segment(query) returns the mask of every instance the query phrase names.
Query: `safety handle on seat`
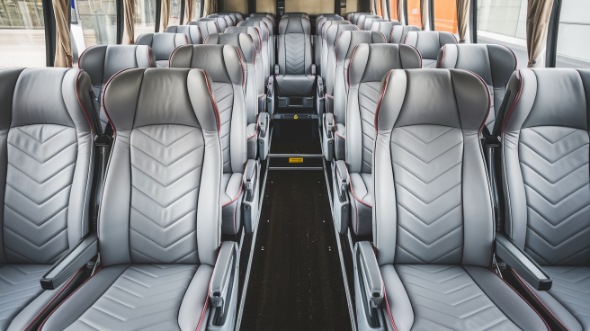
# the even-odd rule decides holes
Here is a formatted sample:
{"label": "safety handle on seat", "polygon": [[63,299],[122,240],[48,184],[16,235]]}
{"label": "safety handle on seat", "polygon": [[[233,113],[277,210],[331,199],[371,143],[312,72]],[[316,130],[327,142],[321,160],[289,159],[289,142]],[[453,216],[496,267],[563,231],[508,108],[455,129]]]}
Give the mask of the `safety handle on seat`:
{"label": "safety handle on seat", "polygon": [[40,281],[41,287],[47,290],[52,290],[58,287],[70,277],[79,269],[86,265],[90,261],[98,254],[98,238],[96,234],[90,234],[85,238],[74,248],[66,254],[57,262],[56,262],[48,272],[44,274]]}

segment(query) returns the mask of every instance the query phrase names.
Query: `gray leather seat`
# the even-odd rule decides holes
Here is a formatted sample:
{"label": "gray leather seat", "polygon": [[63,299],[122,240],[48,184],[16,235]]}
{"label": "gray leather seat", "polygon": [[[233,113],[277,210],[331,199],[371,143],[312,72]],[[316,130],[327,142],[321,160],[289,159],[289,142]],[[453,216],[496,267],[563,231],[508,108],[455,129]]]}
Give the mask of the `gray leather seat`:
{"label": "gray leather seat", "polygon": [[488,129],[488,134],[492,132],[498,111],[506,93],[506,87],[511,76],[516,68],[517,64],[516,58],[513,52],[507,47],[500,45],[454,44],[447,44],[441,48],[438,58],[438,62],[437,67],[444,68],[453,68],[467,70],[479,75],[487,83],[491,96],[491,110],[486,121],[486,126]]}
{"label": "gray leather seat", "polygon": [[274,22],[276,22],[276,19],[274,15],[275,14],[263,12],[255,12],[257,13],[252,13],[250,16],[251,18],[266,17],[270,19]]}
{"label": "gray leather seat", "polygon": [[[339,129],[345,133],[345,159],[349,174],[350,182],[350,188],[348,192],[350,204],[350,227],[357,236],[368,236],[372,234],[372,207],[373,203],[372,194],[373,189],[372,170],[374,141],[375,137],[374,120],[377,106],[376,102],[380,96],[382,81],[391,69],[410,69],[421,68],[421,60],[420,55],[413,47],[406,45],[380,44],[360,44],[356,48],[350,62],[347,77],[348,100],[345,115],[345,129]],[[337,229],[344,234],[348,228],[348,215],[347,214]]]}
{"label": "gray leather seat", "polygon": [[[548,330],[542,318],[491,269],[495,233],[492,203],[480,138],[480,131],[489,110],[489,96],[486,85],[475,74],[455,69],[420,69],[416,70],[393,70],[384,81],[384,88],[375,119],[376,140],[373,160],[374,186],[374,252],[369,242],[357,243],[355,250],[355,269],[360,272],[369,271],[371,288],[363,287],[368,283],[355,272],[355,293],[359,330],[368,330],[370,324],[378,323],[383,329],[406,330]],[[375,300],[366,301],[370,294]],[[423,96],[427,86],[428,98]]]}
{"label": "gray leather seat", "polygon": [[139,36],[136,40],[136,45],[145,45],[150,47],[152,51],[156,66],[159,67],[168,67],[169,64],[168,60],[175,49],[179,46],[188,44],[188,37],[182,33],[147,33]]}
{"label": "gray leather seat", "polygon": [[375,21],[371,26],[370,31],[373,31],[380,32],[386,37],[387,41],[387,42],[391,42],[391,37],[393,28],[396,26],[402,25],[398,22],[392,21]]}
{"label": "gray leather seat", "polygon": [[276,61],[276,47],[275,26],[275,22],[269,18],[265,16],[261,17],[252,17],[248,19],[248,21],[255,22],[260,22],[262,26],[265,26],[267,30],[269,35],[268,40],[269,60],[269,64],[271,64],[271,71]]}
{"label": "gray leather seat", "polygon": [[92,102],[90,96],[92,89],[90,78],[83,70],[59,68],[0,69],[0,101],[3,110],[0,121],[3,127],[2,186],[3,211],[0,223],[0,229],[3,234],[0,238],[0,330],[22,330],[38,326],[55,305],[58,298],[69,292],[81,274],[76,274],[55,290],[42,290],[39,280],[64,253],[75,246],[89,231],[89,199],[93,174],[94,138],[97,127],[96,117],[92,112]]}
{"label": "gray leather seat", "polygon": [[254,43],[256,54],[255,53],[254,65],[256,72],[256,80],[258,85],[257,89],[259,94],[263,94],[266,95],[266,83],[268,79],[265,75],[265,62],[263,58],[262,45],[262,41],[259,29],[255,27],[241,26],[237,27],[230,27],[225,30],[225,33],[246,33],[252,37]]}
{"label": "gray leather seat", "polygon": [[145,68],[154,66],[152,55],[149,46],[143,45],[97,45],[88,48],[81,54],[78,63],[79,67],[87,72],[91,78],[93,90],[96,97],[96,109],[100,111],[98,115],[100,120],[100,132],[104,132],[108,123],[108,119],[102,107],[102,93],[105,85],[113,75],[122,70],[128,68]]}
{"label": "gray leather seat", "polygon": [[220,130],[223,158],[222,192],[221,196],[222,210],[222,233],[228,235],[235,235],[241,230],[242,224],[241,209],[243,194],[243,176],[248,154],[247,149],[247,114],[244,95],[245,79],[244,75],[245,69],[240,57],[239,50],[229,45],[188,45],[177,49],[170,61],[172,68],[197,68],[206,70],[211,80],[211,86],[216,103],[220,118]]}
{"label": "gray leather seat", "polygon": [[371,19],[371,23],[372,23],[372,19],[378,18],[382,18],[380,16],[371,14],[362,14],[357,17],[356,25],[362,30],[366,30],[365,27],[365,22],[367,19]]}
{"label": "gray leather seat", "polygon": [[354,12],[346,15],[347,20],[356,25],[360,16],[363,15],[369,15],[372,13],[366,12]]}
{"label": "gray leather seat", "polygon": [[201,44],[203,41],[200,29],[197,25],[175,25],[167,27],[165,32],[176,33],[182,33],[186,35],[188,39],[188,44]]}
{"label": "gray leather seat", "polygon": [[403,43],[411,45],[417,48],[420,53],[421,53],[423,61],[423,67],[428,68],[436,67],[439,50],[446,44],[458,44],[456,37],[452,34],[448,32],[428,31],[409,31]]}
{"label": "gray leather seat", "polygon": [[281,17],[281,21],[284,18],[301,18],[308,19],[309,21],[309,16],[307,13],[301,12],[286,12],[288,13],[284,13]]}
{"label": "gray leather seat", "polygon": [[419,27],[410,25],[397,25],[392,28],[391,33],[389,37],[389,43],[394,43],[396,44],[403,43],[406,38],[408,32],[415,31],[422,31]]}
{"label": "gray leather seat", "polygon": [[245,64],[245,88],[244,93],[247,122],[246,137],[247,135],[248,155],[248,159],[255,159],[257,155],[257,117],[260,111],[264,110],[264,108],[259,110],[259,106],[263,108],[266,101],[264,90],[258,91],[257,72],[255,67],[256,47],[250,35],[243,33],[236,34],[224,33],[222,34],[213,34],[208,37],[205,44],[222,45],[231,45],[240,51],[242,59]]}
{"label": "gray leather seat", "polygon": [[365,19],[362,27],[360,28],[363,30],[367,31],[371,31],[371,26],[372,28],[373,23],[378,22],[389,22],[391,21],[381,18],[383,17],[377,16],[373,16],[375,17],[365,17]]}
{"label": "gray leather seat", "polygon": [[313,104],[313,96],[315,84],[315,67],[313,61],[310,34],[311,32],[311,25],[307,18],[296,15],[282,17],[279,27],[278,52],[278,62],[275,66],[275,77],[279,99],[279,106],[284,107],[291,105],[292,97],[303,97],[303,102],[300,106],[311,107]]}
{"label": "gray leather seat", "polygon": [[341,24],[346,25],[353,25],[349,22],[341,19],[332,20],[334,19],[328,19],[318,24],[318,28],[316,31],[316,35],[314,41],[314,62],[316,65],[317,72],[320,76],[324,77],[325,73],[324,72],[325,60],[327,57],[327,41],[326,43],[327,33],[328,29],[333,25]]}
{"label": "gray leather seat", "polygon": [[[218,13],[214,13],[216,14],[212,14],[208,15],[208,18],[216,18],[218,22],[219,29],[222,33],[226,28],[231,26],[235,26],[236,23],[234,22],[232,17],[230,15]],[[224,19],[221,22],[220,19]]]}
{"label": "gray leather seat", "polygon": [[262,41],[262,48],[263,60],[265,64],[265,78],[268,79],[273,71],[274,65],[274,54],[275,50],[273,46],[274,44],[271,37],[271,33],[267,25],[263,22],[259,20],[249,19],[239,23],[237,27],[254,27],[259,30]]}
{"label": "gray leather seat", "polygon": [[215,33],[219,33],[223,32],[220,30],[216,20],[212,18],[202,18],[196,21],[189,22],[189,25],[196,25],[200,28],[202,40],[204,40],[211,34]]}
{"label": "gray leather seat", "polygon": [[[590,166],[589,162],[590,70],[558,69],[528,69],[515,72],[509,83],[503,123],[499,119],[496,126],[502,138],[502,185],[504,189],[506,233],[516,244],[533,258],[552,279],[553,285],[549,291],[539,291],[524,283],[524,287],[534,301],[556,325],[555,329],[578,330],[590,330],[590,213]],[[516,279],[522,281],[519,274]]]}
{"label": "gray leather seat", "polygon": [[[222,154],[219,132],[219,117],[204,70],[153,69],[129,69],[116,75],[105,88],[105,108],[115,128],[115,137],[113,150],[107,171],[103,201],[98,224],[101,266],[96,273],[61,304],[44,323],[42,330],[190,330],[209,329],[213,322],[221,330],[234,330],[237,295],[228,295],[221,305],[217,299],[217,282],[221,272],[228,279],[236,277],[237,269],[233,267],[227,255],[237,259],[235,242],[220,243],[220,193]],[[214,321],[220,305],[227,312],[221,323]],[[237,281],[226,283],[231,294],[236,294]]]}

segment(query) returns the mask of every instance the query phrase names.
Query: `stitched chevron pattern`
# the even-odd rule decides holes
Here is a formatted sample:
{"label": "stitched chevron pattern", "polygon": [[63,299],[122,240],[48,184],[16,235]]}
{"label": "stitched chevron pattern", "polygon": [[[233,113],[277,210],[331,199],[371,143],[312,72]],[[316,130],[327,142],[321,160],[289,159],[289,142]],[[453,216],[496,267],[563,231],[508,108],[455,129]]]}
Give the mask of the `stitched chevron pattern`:
{"label": "stitched chevron pattern", "polygon": [[568,309],[569,312],[576,317],[587,329],[590,325],[590,300],[587,299],[590,298],[590,267],[584,266],[582,267],[545,267],[544,269],[553,281],[553,285],[549,293]]}
{"label": "stitched chevron pattern", "polygon": [[551,127],[538,127],[521,130],[519,153],[527,202],[528,220],[525,250],[540,263],[550,265],[587,265],[590,260],[590,227],[588,221],[590,214],[589,137],[586,131],[569,128]]}
{"label": "stitched chevron pattern", "polygon": [[77,154],[77,146],[75,129],[58,125],[30,125],[12,128],[8,134],[8,159],[4,215],[4,244],[8,261],[15,263],[50,263],[56,260],[60,254],[68,248],[67,219],[70,194]]}
{"label": "stitched chevron pattern", "polygon": [[458,266],[424,265],[403,265],[396,268],[410,299],[416,320],[411,330],[521,330],[509,320],[485,294],[462,267]]}
{"label": "stitched chevron pattern", "polygon": [[6,330],[14,317],[27,304],[42,291],[39,280],[45,272],[49,269],[50,265],[8,265],[0,267],[0,330]]}
{"label": "stitched chevron pattern", "polygon": [[303,34],[295,33],[289,33],[280,37],[284,38],[285,54],[285,62],[286,74],[291,75],[305,75],[305,62],[306,42],[305,38],[308,38],[308,36]]}
{"label": "stitched chevron pattern", "polygon": [[138,128],[133,130],[131,136],[131,163],[132,167],[131,180],[132,186],[130,224],[130,247],[132,260],[136,263],[197,263],[196,213],[204,149],[203,137],[199,129],[180,125],[158,125]]}
{"label": "stitched chevron pattern", "polygon": [[231,172],[230,143],[231,121],[234,102],[233,97],[234,93],[232,84],[220,83],[213,83],[212,85],[214,98],[217,104],[217,107],[219,111],[221,125],[220,132],[221,142],[223,153],[224,173]]}
{"label": "stitched chevron pattern", "polygon": [[[107,329],[114,330],[179,330],[178,321],[178,312],[188,286],[196,270],[196,266],[184,265],[167,266],[161,265],[137,265],[129,267],[97,301],[77,320],[66,329],[78,331]],[[200,311],[195,311],[196,315]]]}
{"label": "stitched chevron pattern", "polygon": [[379,100],[381,86],[381,82],[370,82],[368,83],[362,83],[359,87],[359,105],[361,118],[362,140],[363,149],[362,154],[362,164],[361,171],[367,173],[372,173],[372,163],[374,146],[375,132],[374,123],[377,104],[377,100]]}
{"label": "stitched chevron pattern", "polygon": [[462,254],[463,231],[461,186],[462,156],[463,150],[461,130],[452,128],[430,125],[416,125],[416,126],[397,128],[393,131],[391,145],[391,154],[396,187],[398,223],[396,259],[396,263],[460,263]]}

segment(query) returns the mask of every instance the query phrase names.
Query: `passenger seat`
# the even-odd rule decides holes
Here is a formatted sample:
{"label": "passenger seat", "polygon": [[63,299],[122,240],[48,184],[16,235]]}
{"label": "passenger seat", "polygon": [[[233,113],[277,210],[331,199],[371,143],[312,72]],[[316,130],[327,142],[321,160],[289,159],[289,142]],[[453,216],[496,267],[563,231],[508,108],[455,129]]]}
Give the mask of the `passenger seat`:
{"label": "passenger seat", "polygon": [[166,29],[166,32],[173,33],[182,33],[186,35],[188,39],[188,44],[201,44],[203,40],[201,34],[200,28],[196,25],[176,25],[170,26]]}
{"label": "passenger seat", "polygon": [[437,64],[438,53],[443,46],[447,44],[458,44],[456,37],[452,34],[448,32],[428,31],[409,31],[403,43],[416,47],[422,56],[423,62],[423,67],[428,68],[434,68]]}
{"label": "passenger seat", "polygon": [[370,29],[370,31],[372,31],[380,32],[384,35],[387,40],[387,42],[391,42],[391,37],[393,28],[396,26],[400,26],[402,25],[398,22],[390,21],[377,21],[373,23]]}
{"label": "passenger seat", "polygon": [[392,28],[390,37],[388,35],[389,41],[387,42],[397,44],[404,43],[405,40],[408,32],[410,32],[414,31],[418,32],[422,31],[419,27],[410,25],[397,25]]}
{"label": "passenger seat", "polygon": [[145,45],[150,47],[153,53],[154,59],[157,67],[168,67],[168,61],[173,51],[179,46],[188,44],[188,37],[182,33],[147,33],[139,36],[136,40],[136,45]]}
{"label": "passenger seat", "polygon": [[189,22],[189,25],[194,25],[198,26],[201,32],[202,41],[203,40],[204,40],[211,34],[217,33],[221,33],[222,31],[220,30],[216,20],[212,18],[202,18],[196,21]]}

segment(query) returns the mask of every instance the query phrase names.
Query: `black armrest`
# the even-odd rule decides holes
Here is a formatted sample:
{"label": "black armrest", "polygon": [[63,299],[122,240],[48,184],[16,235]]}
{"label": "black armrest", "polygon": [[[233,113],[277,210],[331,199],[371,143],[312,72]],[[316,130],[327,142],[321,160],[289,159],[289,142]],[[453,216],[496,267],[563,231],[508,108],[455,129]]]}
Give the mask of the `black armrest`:
{"label": "black armrest", "polygon": [[244,169],[243,187],[247,197],[254,195],[254,189],[257,182],[257,162],[252,159],[248,159]]}
{"label": "black armrest", "polygon": [[52,266],[52,268],[41,278],[40,282],[42,289],[51,290],[57,288],[70,277],[79,269],[84,266],[93,258],[98,254],[98,239],[96,234],[91,234],[81,241],[76,247],[71,250]]}
{"label": "black armrest", "polygon": [[234,280],[234,271],[237,258],[237,248],[235,242],[226,241],[222,243],[216,263],[213,272],[210,284],[210,297],[213,307],[217,308],[218,310],[217,314],[219,318],[223,319],[230,298]]}
{"label": "black armrest", "polygon": [[496,239],[496,256],[503,261],[509,266],[514,269],[530,284],[538,290],[549,290],[552,285],[552,281],[548,275],[544,272],[538,264],[534,261],[524,252],[513,243],[509,238],[502,234],[497,234]]}
{"label": "black armrest", "polygon": [[342,199],[347,193],[350,183],[350,178],[348,170],[346,163],[342,160],[336,160],[335,163],[336,178],[337,182],[336,184],[338,196]]}

